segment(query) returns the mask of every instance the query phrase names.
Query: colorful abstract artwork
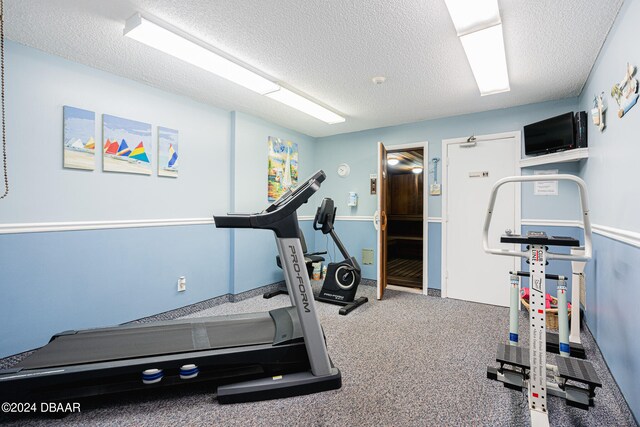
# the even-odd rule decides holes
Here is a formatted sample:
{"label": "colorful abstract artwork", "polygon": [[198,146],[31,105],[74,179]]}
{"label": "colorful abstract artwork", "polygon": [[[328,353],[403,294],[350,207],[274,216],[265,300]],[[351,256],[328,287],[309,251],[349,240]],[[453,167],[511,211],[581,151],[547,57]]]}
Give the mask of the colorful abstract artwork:
{"label": "colorful abstract artwork", "polygon": [[298,179],[298,145],[289,141],[285,141],[279,138],[269,137],[268,140],[268,201],[272,202],[276,200],[288,189],[296,186]]}
{"label": "colorful abstract artwork", "polygon": [[158,127],[158,176],[178,177],[179,158],[178,137],[178,131],[170,128]]}
{"label": "colorful abstract artwork", "polygon": [[95,113],[93,112],[69,106],[63,106],[63,127],[64,167],[76,169],[95,170]]}
{"label": "colorful abstract artwork", "polygon": [[103,170],[108,171],[152,175],[151,156],[152,143],[151,140],[151,125],[149,124],[109,115],[103,114]]}

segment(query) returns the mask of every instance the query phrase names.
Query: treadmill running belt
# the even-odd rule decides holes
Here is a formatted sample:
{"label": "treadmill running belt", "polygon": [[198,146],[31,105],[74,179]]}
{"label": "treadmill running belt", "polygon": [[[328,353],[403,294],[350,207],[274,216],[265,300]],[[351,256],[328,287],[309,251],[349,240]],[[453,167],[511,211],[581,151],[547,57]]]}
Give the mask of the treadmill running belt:
{"label": "treadmill running belt", "polygon": [[251,317],[244,315],[230,316],[160,322],[151,324],[79,331],[75,334],[61,335],[14,367],[29,369],[47,368],[90,363],[128,359],[194,351],[273,343],[275,332],[274,323],[269,313],[254,313]]}

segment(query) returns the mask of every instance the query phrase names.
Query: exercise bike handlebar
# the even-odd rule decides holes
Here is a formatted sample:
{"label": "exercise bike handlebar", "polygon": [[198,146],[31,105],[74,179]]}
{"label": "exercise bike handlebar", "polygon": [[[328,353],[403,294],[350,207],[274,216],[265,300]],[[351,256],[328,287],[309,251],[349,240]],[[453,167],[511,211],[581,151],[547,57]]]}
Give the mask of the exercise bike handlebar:
{"label": "exercise bike handlebar", "polygon": [[547,259],[553,259],[569,261],[586,261],[592,257],[592,233],[588,205],[588,198],[585,181],[575,176],[567,174],[551,174],[549,175],[515,176],[502,178],[495,183],[492,189],[483,227],[483,248],[485,252],[490,254],[528,258],[530,253],[510,249],[490,248],[488,235],[498,190],[502,185],[512,182],[560,181],[571,181],[575,183],[579,190],[582,215],[582,220],[584,231],[584,254],[580,255],[571,255],[552,253],[548,253]]}

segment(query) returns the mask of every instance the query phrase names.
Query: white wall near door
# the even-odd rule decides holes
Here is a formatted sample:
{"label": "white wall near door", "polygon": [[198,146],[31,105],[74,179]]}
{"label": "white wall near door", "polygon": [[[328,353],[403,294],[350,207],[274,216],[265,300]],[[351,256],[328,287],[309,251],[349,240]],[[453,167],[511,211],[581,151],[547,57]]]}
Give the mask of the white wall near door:
{"label": "white wall near door", "polygon": [[[492,186],[500,178],[520,174],[519,163],[521,152],[521,132],[477,136],[474,144],[469,144],[466,138],[442,140],[443,174],[442,296],[446,297],[502,306],[509,306],[509,271],[517,268],[515,258],[493,256],[485,253],[482,247],[482,228]],[[501,189],[496,202],[490,236],[491,241],[506,248],[514,245],[499,244],[499,238],[507,228],[520,233],[520,186],[515,184]]]}

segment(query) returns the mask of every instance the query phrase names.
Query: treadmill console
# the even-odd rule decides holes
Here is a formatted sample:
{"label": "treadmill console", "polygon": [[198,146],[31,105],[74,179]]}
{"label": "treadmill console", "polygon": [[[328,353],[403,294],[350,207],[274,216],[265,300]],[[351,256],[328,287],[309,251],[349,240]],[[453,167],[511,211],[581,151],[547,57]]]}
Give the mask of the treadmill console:
{"label": "treadmill console", "polygon": [[547,236],[547,234],[545,232],[541,231],[530,231],[528,232],[527,233],[527,237],[533,237],[533,238],[537,237],[546,238]]}

